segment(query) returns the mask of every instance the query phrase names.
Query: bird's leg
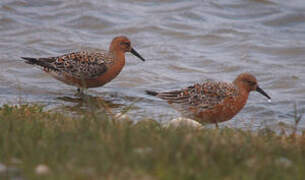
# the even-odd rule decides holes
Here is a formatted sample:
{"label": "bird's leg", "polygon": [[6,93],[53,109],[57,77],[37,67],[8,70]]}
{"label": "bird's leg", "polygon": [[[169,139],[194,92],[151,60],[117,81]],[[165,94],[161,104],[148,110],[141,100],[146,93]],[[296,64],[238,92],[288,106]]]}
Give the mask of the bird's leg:
{"label": "bird's leg", "polygon": [[84,94],[84,88],[79,88],[81,87],[77,88],[77,94],[76,92],[75,96],[83,96]]}
{"label": "bird's leg", "polygon": [[215,126],[218,130],[219,127],[217,121],[216,120]]}

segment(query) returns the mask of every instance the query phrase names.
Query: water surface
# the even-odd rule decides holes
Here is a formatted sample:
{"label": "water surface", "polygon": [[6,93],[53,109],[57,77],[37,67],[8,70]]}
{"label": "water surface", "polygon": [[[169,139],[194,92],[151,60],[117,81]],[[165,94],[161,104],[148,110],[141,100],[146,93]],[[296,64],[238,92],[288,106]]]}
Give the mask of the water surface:
{"label": "water surface", "polygon": [[[133,108],[127,113],[138,121],[146,117],[155,118],[165,122],[180,115],[165,102],[156,98],[145,95],[144,89],[163,90],[178,89],[209,78],[226,81],[232,81],[241,72],[251,72],[256,76],[262,88],[273,98],[272,103],[268,103],[266,98],[255,92],[251,93],[246,107],[231,121],[223,123],[228,126],[239,127],[254,127],[275,126],[282,122],[289,124],[294,124],[294,104],[297,103],[299,111],[305,112],[305,3],[301,0],[295,0],[287,2],[283,0],[229,0],[225,1],[203,0],[185,1],[181,0],[169,1],[147,1],[131,0],[125,1],[113,0],[109,1],[87,0],[64,0],[60,1],[50,0],[5,0],[0,2],[0,103],[36,102],[44,104],[49,108],[74,110],[78,108],[87,109],[87,105],[78,101],[74,94],[76,89],[55,80],[40,70],[24,63],[20,60],[21,56],[39,57],[44,56],[54,56],[82,48],[94,48],[107,49],[112,38],[118,35],[125,35],[130,38],[134,47],[147,61],[143,63],[133,56],[127,53],[127,64],[119,76],[114,80],[103,87],[91,89],[87,93],[99,101],[100,97],[109,103],[115,113],[133,104]],[[304,119],[300,126],[305,127]]]}

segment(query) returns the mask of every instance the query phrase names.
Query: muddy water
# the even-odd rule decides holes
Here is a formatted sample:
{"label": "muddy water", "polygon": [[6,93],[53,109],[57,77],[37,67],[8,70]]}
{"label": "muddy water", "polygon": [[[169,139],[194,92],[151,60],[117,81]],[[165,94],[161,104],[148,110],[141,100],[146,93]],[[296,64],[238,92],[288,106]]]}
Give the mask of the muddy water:
{"label": "muddy water", "polygon": [[[127,35],[131,40],[134,47],[147,61],[143,63],[134,56],[127,54],[127,64],[119,76],[109,84],[99,88],[91,89],[87,92],[98,105],[102,98],[114,112],[118,112],[127,107],[133,105],[132,109],[127,113],[137,120],[147,117],[157,118],[161,121],[166,121],[180,115],[164,102],[155,98],[145,95],[144,89],[163,90],[178,89],[207,78],[228,81],[232,81],[240,72],[251,72],[256,76],[261,86],[273,99],[272,103],[268,103],[266,98],[255,92],[251,94],[246,107],[231,121],[223,124],[228,126],[257,128],[267,126],[276,126],[280,123],[294,124],[294,104],[296,103],[299,110],[304,112],[305,106],[305,3],[301,0],[286,1],[282,0],[229,0],[225,1],[205,0],[184,1],[180,0],[172,1],[147,1],[131,0],[125,1],[113,0],[109,1],[87,0],[64,0],[60,1],[50,0],[1,0],[0,5],[0,103],[36,102],[44,104],[49,108],[68,110],[72,112],[79,109],[86,110],[91,107],[80,101],[74,96],[75,88],[63,84],[55,80],[38,69],[24,63],[20,60],[20,56],[38,57],[59,55],[74,49],[87,48],[107,49],[112,37],[119,35]],[[305,120],[300,124],[305,128]]]}

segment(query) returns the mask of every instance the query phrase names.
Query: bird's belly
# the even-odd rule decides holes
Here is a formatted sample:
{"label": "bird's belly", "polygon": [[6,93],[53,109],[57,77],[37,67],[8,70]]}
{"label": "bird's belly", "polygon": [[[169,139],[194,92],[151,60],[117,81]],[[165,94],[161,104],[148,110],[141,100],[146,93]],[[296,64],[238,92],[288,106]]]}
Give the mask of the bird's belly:
{"label": "bird's belly", "polygon": [[244,106],[247,100],[247,98],[240,98],[234,99],[236,98],[225,99],[221,104],[216,105],[214,108],[199,112],[195,113],[195,116],[198,120],[199,121],[203,123],[214,123],[227,121],[233,118]]}
{"label": "bird's belly", "polygon": [[87,88],[91,88],[98,87],[102,86],[107,83],[113,79],[120,73],[122,68],[112,68],[101,75],[95,78],[86,79],[82,79],[77,77],[72,76],[69,74],[64,72],[60,73],[56,72],[46,72],[56,79],[66,84],[78,87]]}

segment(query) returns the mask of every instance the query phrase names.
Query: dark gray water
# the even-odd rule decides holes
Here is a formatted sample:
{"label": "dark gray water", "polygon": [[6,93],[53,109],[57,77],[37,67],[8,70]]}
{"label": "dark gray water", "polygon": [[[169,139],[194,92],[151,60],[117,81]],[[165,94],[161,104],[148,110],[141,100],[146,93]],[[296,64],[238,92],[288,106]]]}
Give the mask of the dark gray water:
{"label": "dark gray water", "polygon": [[[155,98],[145,95],[144,89],[163,90],[178,89],[208,78],[227,81],[231,81],[241,72],[251,72],[256,76],[261,86],[273,99],[272,103],[268,103],[266,98],[255,92],[251,93],[248,103],[244,109],[232,120],[224,124],[236,127],[259,127],[268,125],[276,126],[281,122],[288,124],[294,124],[294,104],[297,103],[299,110],[304,112],[305,106],[305,6],[304,0],[229,0],[225,1],[205,0],[146,1],[132,0],[125,1],[113,0],[109,1],[89,0],[65,0],[61,1],[49,0],[1,0],[0,8],[0,103],[36,102],[46,104],[48,108],[60,109],[64,107],[70,110],[81,108],[86,109],[86,105],[78,103],[74,96],[75,88],[66,85],[52,78],[40,70],[24,63],[20,59],[21,55],[33,57],[61,55],[74,49],[87,48],[96,48],[107,49],[112,38],[118,35],[125,35],[130,38],[134,47],[147,60],[144,64],[134,56],[127,54],[127,64],[119,76],[110,83],[101,88],[91,89],[86,93],[98,99],[102,98],[113,105],[113,111],[118,112],[134,103],[134,108],[129,111],[129,115],[139,119],[150,117],[166,121],[180,115],[164,102]],[[305,120],[300,124],[305,127]]]}

